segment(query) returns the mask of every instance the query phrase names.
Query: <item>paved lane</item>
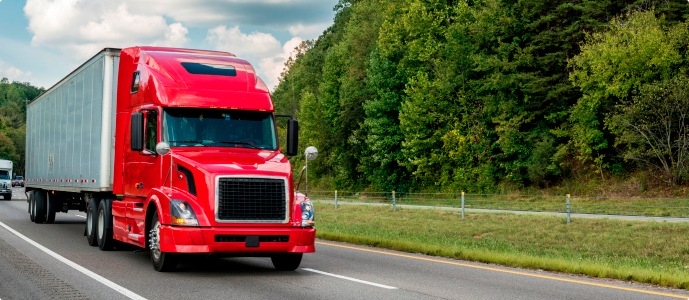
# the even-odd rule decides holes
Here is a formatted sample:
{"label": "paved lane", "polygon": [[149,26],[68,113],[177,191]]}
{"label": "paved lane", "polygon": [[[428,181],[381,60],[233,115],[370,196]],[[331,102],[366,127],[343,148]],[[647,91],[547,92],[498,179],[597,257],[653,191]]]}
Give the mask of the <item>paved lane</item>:
{"label": "paved lane", "polygon": [[[107,252],[88,246],[83,235],[84,221],[83,213],[72,212],[68,214],[58,213],[55,224],[33,224],[28,218],[26,201],[14,197],[12,201],[0,201],[0,222],[8,228],[0,226],[0,299],[123,299],[140,297],[150,299],[328,299],[428,299],[689,299],[687,291],[657,288],[608,280],[601,280],[452,260],[324,241],[318,241],[317,253],[305,256],[300,269],[294,272],[281,272],[274,270],[269,258],[217,258],[201,257],[191,258],[174,273],[160,273],[153,270],[146,252],[123,249]],[[39,247],[45,247],[53,256]],[[55,255],[69,261],[60,261]]]}

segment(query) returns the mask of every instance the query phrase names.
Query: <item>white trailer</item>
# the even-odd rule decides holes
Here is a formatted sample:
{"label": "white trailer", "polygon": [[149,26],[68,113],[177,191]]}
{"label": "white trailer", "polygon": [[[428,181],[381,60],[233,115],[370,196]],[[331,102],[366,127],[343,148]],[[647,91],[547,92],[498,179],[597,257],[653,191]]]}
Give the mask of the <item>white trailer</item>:
{"label": "white trailer", "polygon": [[33,188],[69,192],[99,192],[112,191],[113,174],[115,106],[117,79],[117,70],[119,62],[119,49],[105,49],[89,60],[29,104],[27,109],[26,156],[26,166],[25,183],[27,188]]}
{"label": "white trailer", "polygon": [[88,198],[96,197],[98,193],[111,195],[113,187],[114,143],[116,92],[120,49],[106,48],[87,61],[55,85],[28,104],[27,113],[25,186],[28,193],[33,191],[41,207],[35,208],[29,201],[29,209],[32,221],[53,223],[56,212],[72,210],[85,211]]}
{"label": "white trailer", "polygon": [[9,160],[4,160],[0,159],[0,195],[2,195],[4,200],[11,200],[12,194],[12,183],[11,181],[13,173],[13,162]]}

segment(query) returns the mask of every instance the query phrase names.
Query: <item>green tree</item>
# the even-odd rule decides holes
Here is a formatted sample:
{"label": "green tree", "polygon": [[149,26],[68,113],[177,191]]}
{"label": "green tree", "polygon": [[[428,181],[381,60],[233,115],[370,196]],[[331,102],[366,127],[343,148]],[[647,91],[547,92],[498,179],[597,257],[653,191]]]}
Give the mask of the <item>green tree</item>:
{"label": "green tree", "polygon": [[674,185],[686,182],[689,178],[689,88],[686,84],[689,78],[683,74],[672,79],[644,85],[632,100],[618,105],[610,119],[610,127],[616,135],[615,146],[622,146],[624,159],[637,162],[641,165],[658,171],[650,174],[658,174],[660,178]]}
{"label": "green tree", "polygon": [[657,18],[652,10],[646,11],[631,12],[622,17],[614,18],[610,23],[609,29],[589,35],[579,54],[570,61],[572,68],[570,79],[584,94],[573,107],[570,118],[572,122],[571,141],[580,160],[595,163],[600,173],[607,165],[607,155],[612,155],[611,148],[614,138],[610,131],[610,126],[615,126],[615,120],[610,118],[616,105],[629,103],[645,84],[668,80],[676,75],[678,70],[686,63],[683,53],[687,45],[686,25],[680,25],[669,31],[662,26],[663,17]]}

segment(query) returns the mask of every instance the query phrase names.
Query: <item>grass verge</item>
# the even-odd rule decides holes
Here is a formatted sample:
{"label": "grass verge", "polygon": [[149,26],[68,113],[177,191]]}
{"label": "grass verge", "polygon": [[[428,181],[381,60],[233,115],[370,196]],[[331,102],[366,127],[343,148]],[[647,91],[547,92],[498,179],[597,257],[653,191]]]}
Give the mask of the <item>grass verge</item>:
{"label": "grass verge", "polygon": [[624,221],[605,219],[575,219],[568,225],[562,217],[503,214],[467,214],[463,220],[459,213],[450,211],[417,209],[399,209],[393,212],[389,207],[343,205],[336,209],[330,204],[316,202],[318,238],[424,254],[525,268],[538,269],[584,275],[595,277],[619,279],[676,288],[689,289],[689,234],[689,224],[679,223]]}

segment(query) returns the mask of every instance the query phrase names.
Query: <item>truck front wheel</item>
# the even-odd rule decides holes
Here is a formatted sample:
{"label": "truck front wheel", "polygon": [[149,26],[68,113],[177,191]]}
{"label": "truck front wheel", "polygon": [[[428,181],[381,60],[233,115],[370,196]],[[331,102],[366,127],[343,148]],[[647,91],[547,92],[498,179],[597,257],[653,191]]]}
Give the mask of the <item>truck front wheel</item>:
{"label": "truck front wheel", "polygon": [[301,253],[286,253],[284,254],[280,254],[272,256],[271,260],[275,268],[276,269],[282,271],[292,271],[296,270],[299,266],[301,262],[303,254]]}
{"label": "truck front wheel", "polygon": [[160,228],[161,224],[159,221],[157,210],[153,215],[151,222],[152,226],[149,232],[149,243],[150,255],[153,265],[154,269],[160,272],[167,272],[176,269],[178,256],[174,253],[168,253],[160,251]]}

